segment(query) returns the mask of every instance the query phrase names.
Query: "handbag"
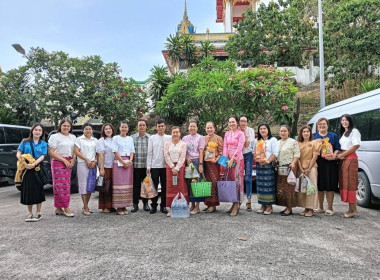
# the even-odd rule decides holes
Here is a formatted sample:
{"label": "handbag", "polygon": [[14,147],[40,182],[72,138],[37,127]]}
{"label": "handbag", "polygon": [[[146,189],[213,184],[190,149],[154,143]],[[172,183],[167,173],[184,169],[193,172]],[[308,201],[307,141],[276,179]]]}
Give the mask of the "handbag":
{"label": "handbag", "polygon": [[217,182],[218,194],[218,198],[220,202],[239,202],[238,192],[237,185],[236,181],[228,181],[228,177],[229,171],[231,169],[227,169],[227,174],[223,180]]}
{"label": "handbag", "polygon": [[91,168],[90,167],[89,172],[87,179],[86,191],[91,193],[94,192],[95,192],[96,186],[96,168]]}
{"label": "handbag", "polygon": [[211,194],[212,182],[207,182],[203,175],[203,179],[197,182],[193,183],[191,183],[192,193],[193,197],[207,197],[211,196]]}
{"label": "handbag", "polygon": [[[36,166],[35,169],[35,178],[39,185],[43,186],[49,183],[49,178],[51,178],[51,171],[48,167],[49,163],[47,162],[42,162]],[[30,141],[30,145],[32,153],[33,158],[37,159],[35,155],[35,153],[33,143],[31,139]]]}

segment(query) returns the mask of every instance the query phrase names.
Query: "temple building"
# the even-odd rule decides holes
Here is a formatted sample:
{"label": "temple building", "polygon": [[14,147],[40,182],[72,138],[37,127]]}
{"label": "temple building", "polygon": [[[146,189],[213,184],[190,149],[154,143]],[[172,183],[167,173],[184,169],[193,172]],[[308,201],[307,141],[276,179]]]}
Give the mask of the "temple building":
{"label": "temple building", "polygon": [[[210,41],[215,47],[215,53],[213,54],[214,58],[221,60],[225,60],[228,58],[228,54],[224,49],[224,47],[230,37],[234,34],[233,25],[243,19],[243,15],[250,7],[254,12],[258,7],[258,5],[262,3],[267,4],[272,0],[216,0],[216,22],[224,24],[224,32],[220,33],[213,33],[207,28],[206,33],[197,33],[195,27],[189,19],[186,0],[185,1],[185,5],[183,17],[176,30],[176,36],[180,36],[186,34],[191,35],[197,48],[199,48],[201,42]],[[168,50],[163,50],[162,52],[169,70],[172,74],[187,69],[181,61],[173,62],[168,56]]]}

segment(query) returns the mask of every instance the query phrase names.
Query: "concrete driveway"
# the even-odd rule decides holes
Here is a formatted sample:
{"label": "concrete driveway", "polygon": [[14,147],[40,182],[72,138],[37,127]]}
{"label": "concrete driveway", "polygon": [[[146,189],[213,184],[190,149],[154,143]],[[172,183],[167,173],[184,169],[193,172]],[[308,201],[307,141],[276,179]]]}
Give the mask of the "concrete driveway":
{"label": "concrete driveway", "polygon": [[[319,213],[310,218],[299,216],[300,208],[294,209],[297,214],[287,217],[282,217],[277,213],[283,208],[274,206],[274,214],[267,216],[245,211],[245,202],[237,217],[230,217],[224,212],[229,205],[224,203],[212,214],[201,213],[186,219],[172,219],[159,212],[153,215],[141,210],[125,216],[119,216],[114,213],[105,214],[97,210],[97,194],[90,200],[90,206],[95,213],[88,217],[81,214],[81,200],[78,194],[72,194],[71,208],[76,215],[72,218],[54,215],[52,189],[46,191],[47,200],[43,205],[41,222],[27,223],[23,221],[27,214],[26,208],[19,203],[19,193],[14,186],[0,187],[0,217],[1,221],[0,236],[0,279],[281,279],[380,279],[380,210],[359,208],[360,217],[352,219],[344,219],[336,215],[330,218]],[[335,211],[342,214],[347,208],[336,195]],[[258,208],[256,197],[253,202],[254,208]]]}

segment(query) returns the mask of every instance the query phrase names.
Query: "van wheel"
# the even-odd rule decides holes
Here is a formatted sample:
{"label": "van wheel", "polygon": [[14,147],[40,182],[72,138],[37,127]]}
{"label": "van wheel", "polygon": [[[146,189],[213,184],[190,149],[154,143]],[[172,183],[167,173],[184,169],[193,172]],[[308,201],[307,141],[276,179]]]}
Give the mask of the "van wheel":
{"label": "van wheel", "polygon": [[366,172],[361,171],[359,172],[358,173],[358,189],[356,194],[357,200],[357,204],[360,206],[365,207],[369,207],[371,204],[371,190],[369,181],[365,173]]}
{"label": "van wheel", "polygon": [[78,178],[76,175],[75,178],[72,178],[71,183],[71,193],[78,193]]}

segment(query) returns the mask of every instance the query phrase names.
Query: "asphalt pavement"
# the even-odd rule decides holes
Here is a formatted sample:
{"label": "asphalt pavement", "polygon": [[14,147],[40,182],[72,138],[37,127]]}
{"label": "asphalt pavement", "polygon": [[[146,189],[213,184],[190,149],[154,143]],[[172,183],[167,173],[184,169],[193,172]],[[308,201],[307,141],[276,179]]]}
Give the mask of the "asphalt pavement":
{"label": "asphalt pavement", "polygon": [[[297,214],[303,210],[297,207],[292,216],[283,217],[278,214],[282,207],[275,206],[273,214],[268,216],[246,211],[244,202],[237,217],[230,217],[224,212],[231,204],[224,203],[212,214],[201,213],[186,219],[172,219],[159,212],[153,215],[141,210],[124,216],[103,213],[97,210],[97,193],[91,198],[90,207],[94,212],[90,217],[81,214],[82,203],[79,194],[71,194],[71,208],[75,214],[74,218],[54,215],[52,188],[46,190],[47,201],[43,203],[41,222],[26,223],[27,208],[19,203],[20,194],[14,186],[2,186],[0,190],[0,217],[2,226],[0,228],[0,279],[380,279],[380,209],[359,208],[359,218],[341,219],[338,214],[346,211],[347,205],[340,201],[339,194],[335,198],[335,216],[329,217],[319,214],[307,219]],[[255,195],[253,201],[254,210],[259,209]]]}

